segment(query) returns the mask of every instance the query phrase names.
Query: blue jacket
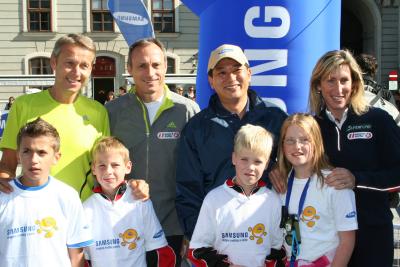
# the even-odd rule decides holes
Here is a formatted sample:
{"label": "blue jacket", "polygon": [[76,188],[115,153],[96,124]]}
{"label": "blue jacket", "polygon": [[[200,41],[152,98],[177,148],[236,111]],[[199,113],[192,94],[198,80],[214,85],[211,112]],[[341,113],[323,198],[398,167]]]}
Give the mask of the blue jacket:
{"label": "blue jacket", "polygon": [[277,107],[267,107],[267,104],[253,91],[249,90],[248,95],[248,110],[242,119],[226,110],[222,105],[216,93],[211,97],[208,107],[191,118],[183,130],[178,148],[177,175],[176,179],[177,185],[177,193],[176,206],[179,220],[186,236],[191,238],[203,200],[207,193],[214,188],[224,183],[226,179],[234,177],[235,171],[231,161],[234,137],[240,127],[246,124],[260,125],[272,133],[275,139],[273,151],[271,155],[271,159],[276,159],[277,142],[282,124],[288,115]]}
{"label": "blue jacket", "polygon": [[[346,168],[352,172],[356,179],[356,185],[378,188],[388,188],[400,185],[400,129],[395,123],[388,113],[380,109],[371,107],[366,113],[360,116],[354,113],[350,108],[346,120],[340,130],[327,116],[324,110],[316,119],[320,126],[324,142],[325,150],[333,166]],[[392,216],[389,205],[388,193],[379,191],[356,188],[355,192],[359,226],[390,224],[392,220]]]}

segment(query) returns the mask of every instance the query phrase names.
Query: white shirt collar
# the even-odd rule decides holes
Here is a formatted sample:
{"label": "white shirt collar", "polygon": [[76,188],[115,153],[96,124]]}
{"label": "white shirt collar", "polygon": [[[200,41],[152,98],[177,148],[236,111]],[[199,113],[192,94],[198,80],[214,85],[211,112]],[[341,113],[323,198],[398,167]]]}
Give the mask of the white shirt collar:
{"label": "white shirt collar", "polygon": [[346,108],[342,115],[342,117],[340,121],[337,121],[331,112],[327,109],[325,111],[328,118],[337,125],[337,126],[340,130],[342,126],[345,121],[346,121],[348,112],[348,108]]}

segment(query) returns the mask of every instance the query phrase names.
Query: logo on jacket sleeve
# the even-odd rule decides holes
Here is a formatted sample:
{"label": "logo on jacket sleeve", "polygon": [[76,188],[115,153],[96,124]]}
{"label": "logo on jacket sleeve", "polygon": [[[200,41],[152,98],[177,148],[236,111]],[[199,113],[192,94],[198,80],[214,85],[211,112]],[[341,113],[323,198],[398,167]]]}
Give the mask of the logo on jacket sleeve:
{"label": "logo on jacket sleeve", "polygon": [[250,232],[250,236],[249,239],[252,240],[257,240],[256,243],[257,244],[262,244],[263,242],[263,237],[267,235],[267,232],[265,231],[265,227],[263,224],[259,223],[253,227],[249,227],[248,230]]}

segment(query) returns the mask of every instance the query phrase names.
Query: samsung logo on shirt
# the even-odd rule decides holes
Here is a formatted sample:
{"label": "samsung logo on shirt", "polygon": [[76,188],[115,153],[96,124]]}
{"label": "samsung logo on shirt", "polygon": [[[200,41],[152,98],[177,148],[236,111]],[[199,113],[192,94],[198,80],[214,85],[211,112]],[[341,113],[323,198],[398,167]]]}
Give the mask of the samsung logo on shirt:
{"label": "samsung logo on shirt", "polygon": [[348,133],[347,136],[348,140],[363,139],[371,139],[373,136],[372,132],[351,132],[353,133]]}
{"label": "samsung logo on shirt", "polygon": [[31,232],[35,232],[36,230],[36,225],[31,225],[33,226],[24,226],[8,229],[7,230],[7,236],[15,235],[18,234],[22,234]]}
{"label": "samsung logo on shirt", "polygon": [[356,212],[354,211],[351,212],[345,215],[347,216],[344,217],[349,218],[354,218],[356,216]]}
{"label": "samsung logo on shirt", "polygon": [[104,246],[116,245],[120,243],[120,239],[118,238],[114,238],[116,239],[110,239],[100,240],[96,241],[96,245],[97,247]]}
{"label": "samsung logo on shirt", "polygon": [[247,238],[248,236],[248,232],[241,232],[235,233],[229,232],[227,233],[221,233],[223,239],[228,238]]}
{"label": "samsung logo on shirt", "polygon": [[154,239],[159,238],[162,236],[163,236],[163,230],[160,230],[160,231],[156,233],[153,237]]}

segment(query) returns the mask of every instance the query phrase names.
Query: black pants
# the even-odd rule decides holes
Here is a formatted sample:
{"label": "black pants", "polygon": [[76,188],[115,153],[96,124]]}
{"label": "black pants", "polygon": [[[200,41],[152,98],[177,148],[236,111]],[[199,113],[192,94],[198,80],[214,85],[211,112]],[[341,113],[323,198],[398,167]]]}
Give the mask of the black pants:
{"label": "black pants", "polygon": [[388,225],[364,226],[359,226],[360,229],[356,231],[356,240],[355,247],[348,267],[392,267],[393,265],[394,250],[393,229],[393,224],[386,224]]}
{"label": "black pants", "polygon": [[166,236],[167,241],[169,246],[174,250],[176,257],[176,267],[180,267],[182,259],[180,255],[181,250],[182,246],[183,239],[183,235],[175,235],[171,236]]}

